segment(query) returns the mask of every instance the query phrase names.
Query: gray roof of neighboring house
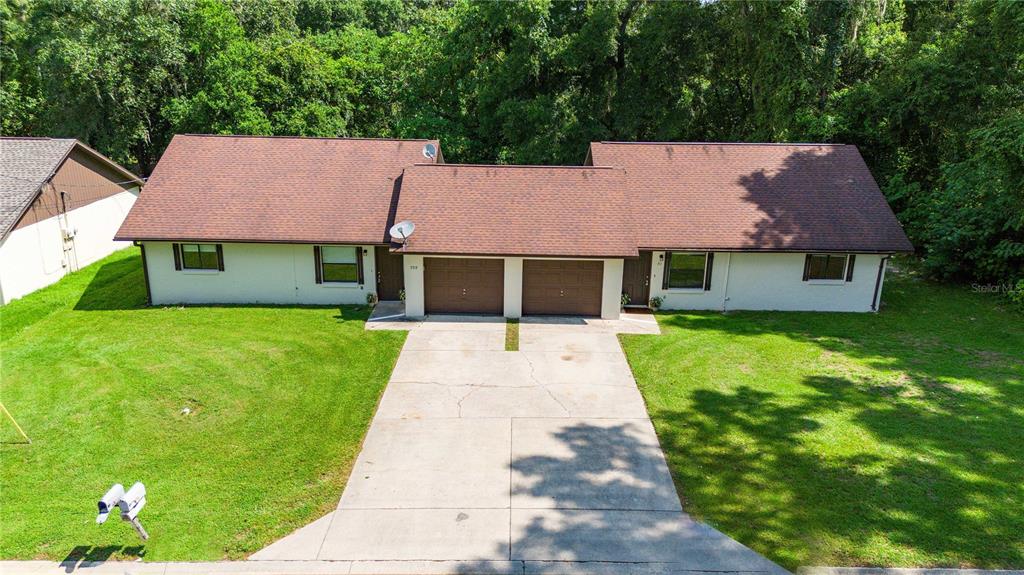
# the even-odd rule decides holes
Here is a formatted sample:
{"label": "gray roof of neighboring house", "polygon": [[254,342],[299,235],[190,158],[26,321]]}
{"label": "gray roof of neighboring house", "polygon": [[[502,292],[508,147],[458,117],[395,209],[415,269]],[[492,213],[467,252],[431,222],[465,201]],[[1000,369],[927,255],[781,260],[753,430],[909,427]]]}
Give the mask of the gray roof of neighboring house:
{"label": "gray roof of neighboring house", "polygon": [[5,237],[34,199],[39,189],[53,174],[77,142],[73,139],[33,138],[0,138],[0,238]]}
{"label": "gray roof of neighboring house", "polygon": [[62,164],[75,148],[95,158],[124,176],[125,183],[134,182],[140,186],[145,182],[139,177],[83,143],[70,138],[22,137],[0,137],[0,239],[4,238],[14,227],[35,199],[42,185],[52,179]]}

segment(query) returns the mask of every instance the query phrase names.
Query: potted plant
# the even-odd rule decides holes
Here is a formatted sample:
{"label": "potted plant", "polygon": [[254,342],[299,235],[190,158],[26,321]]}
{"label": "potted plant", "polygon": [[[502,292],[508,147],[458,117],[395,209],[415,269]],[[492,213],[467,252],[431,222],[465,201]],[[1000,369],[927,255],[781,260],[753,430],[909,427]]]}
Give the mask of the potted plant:
{"label": "potted plant", "polygon": [[663,298],[660,296],[651,297],[648,304],[651,309],[657,311],[662,306],[663,302]]}
{"label": "potted plant", "polygon": [[378,302],[378,298],[376,292],[368,292],[366,295],[366,302],[369,307],[373,308]]}
{"label": "potted plant", "polygon": [[621,307],[624,308],[630,303],[631,299],[630,295],[627,293],[623,292],[620,297]]}
{"label": "potted plant", "polygon": [[399,295],[400,301],[405,302],[406,300],[406,292],[404,288],[402,288],[399,293]]}

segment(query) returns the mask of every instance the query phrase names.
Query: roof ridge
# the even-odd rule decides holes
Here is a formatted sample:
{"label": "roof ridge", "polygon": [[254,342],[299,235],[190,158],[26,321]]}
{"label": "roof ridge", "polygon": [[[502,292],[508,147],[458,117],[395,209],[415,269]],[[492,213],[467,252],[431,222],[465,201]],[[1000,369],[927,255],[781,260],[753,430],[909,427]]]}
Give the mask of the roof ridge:
{"label": "roof ridge", "polygon": [[466,168],[514,168],[537,169],[557,169],[590,170],[595,169],[604,170],[622,170],[617,166],[591,166],[569,165],[537,165],[515,164],[469,164],[447,163],[414,163],[413,166],[426,166]]}
{"label": "roof ridge", "polygon": [[270,135],[223,134],[211,134],[183,133],[175,136],[179,136],[218,138],[281,139],[308,140],[332,140],[379,141],[410,142],[433,142],[440,141],[436,139],[418,138],[385,138],[363,137],[344,137],[310,136]]}
{"label": "roof ridge", "polygon": [[73,141],[78,142],[76,138],[53,137],[45,136],[0,136],[0,140],[15,140],[38,141]]}
{"label": "roof ridge", "polygon": [[836,143],[790,142],[683,142],[661,141],[600,141],[591,143],[622,145],[662,145],[695,146],[720,145],[725,146],[827,146],[832,147],[851,146],[851,144]]}

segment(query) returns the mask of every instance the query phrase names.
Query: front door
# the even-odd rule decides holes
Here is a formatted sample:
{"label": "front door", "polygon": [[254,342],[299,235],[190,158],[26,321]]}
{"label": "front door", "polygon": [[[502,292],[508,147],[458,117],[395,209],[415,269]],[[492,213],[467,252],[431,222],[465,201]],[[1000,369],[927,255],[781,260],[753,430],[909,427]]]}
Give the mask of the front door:
{"label": "front door", "polygon": [[378,245],[375,249],[375,265],[377,277],[376,279],[378,299],[382,301],[396,301],[400,299],[400,292],[404,287],[404,280],[403,257],[401,253],[391,253],[387,247]]}
{"label": "front door", "polygon": [[652,253],[648,251],[641,251],[639,258],[624,259],[622,291],[629,295],[630,301],[628,305],[646,306],[649,298],[650,279],[652,263]]}

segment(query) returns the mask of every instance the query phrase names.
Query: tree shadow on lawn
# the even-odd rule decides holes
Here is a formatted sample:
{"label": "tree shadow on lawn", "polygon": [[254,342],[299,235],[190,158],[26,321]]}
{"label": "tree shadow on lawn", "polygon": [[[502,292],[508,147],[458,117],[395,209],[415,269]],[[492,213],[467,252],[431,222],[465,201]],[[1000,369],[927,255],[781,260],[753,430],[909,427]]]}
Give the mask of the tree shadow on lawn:
{"label": "tree shadow on lawn", "polygon": [[[523,434],[523,449],[548,435],[556,445],[542,444],[537,453],[512,458],[512,518],[509,541],[496,543],[493,556],[532,563],[529,570],[563,572],[566,567],[558,562],[573,561],[587,563],[599,571],[610,565],[626,566],[632,563],[650,563],[657,571],[744,571],[779,572],[778,567],[738,543],[683,514],[658,442],[643,420],[619,420],[602,424],[557,419],[541,424],[525,421],[520,428],[513,423],[513,435]],[[460,566],[459,573],[489,572],[491,561],[483,560]]]}
{"label": "tree shadow on lawn", "polygon": [[[1015,568],[1024,564],[1021,542],[1024,525],[1019,506],[1022,480],[1019,441],[994,442],[986,438],[1020,427],[1020,415],[1010,407],[981,398],[948,396],[938,401],[938,409],[926,413],[887,394],[864,394],[853,380],[814,376],[803,381],[817,392],[795,402],[744,386],[728,392],[698,390],[692,394],[692,412],[656,411],[660,439],[670,457],[682,497],[699,500],[702,515],[734,537],[791,567],[823,558],[857,561],[859,549],[868,555],[881,539],[900,551],[887,560],[892,565],[915,563],[915,555],[937,565]],[[853,421],[895,449],[884,456],[851,448],[828,454],[807,442],[807,436],[821,428],[818,419],[834,412],[854,410]]]}
{"label": "tree shadow on lawn", "polygon": [[[1024,463],[1024,358],[1013,350],[1022,336],[1009,317],[989,314],[965,301],[956,314],[932,308],[933,298],[897,293],[895,309],[879,314],[801,314],[797,313],[675,314],[662,324],[694,331],[715,330],[739,338],[776,334],[820,347],[822,367],[800,377],[798,391],[742,385],[727,390],[699,389],[691,392],[687,411],[650,408],[682,496],[697,502],[700,513],[729,534],[791,567],[823,559],[859,565],[868,557],[886,564],[1018,568],[1024,565]],[[849,421],[840,438],[822,424],[837,415]],[[872,369],[830,360],[829,353],[858,359]]]}

